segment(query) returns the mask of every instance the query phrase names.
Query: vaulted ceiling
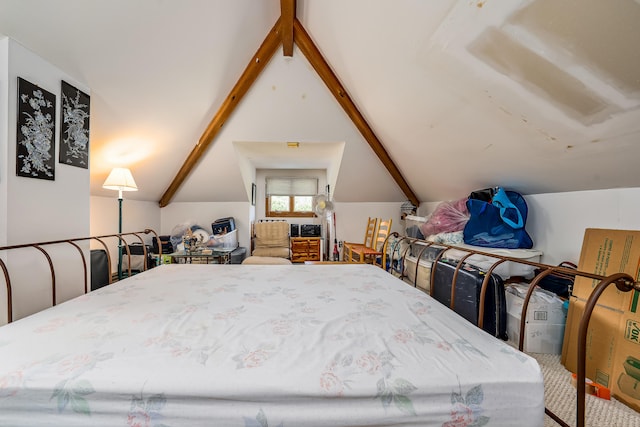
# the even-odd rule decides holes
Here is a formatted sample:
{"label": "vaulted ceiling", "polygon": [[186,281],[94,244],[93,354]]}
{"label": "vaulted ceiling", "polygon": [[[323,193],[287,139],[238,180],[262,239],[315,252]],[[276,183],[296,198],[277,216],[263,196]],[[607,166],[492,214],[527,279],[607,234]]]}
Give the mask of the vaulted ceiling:
{"label": "vaulted ceiling", "polygon": [[[91,193],[112,196],[100,186],[113,166],[130,166],[141,190],[130,198],[157,201],[247,201],[247,183],[242,180],[242,165],[263,168],[336,168],[334,196],[337,201],[404,201],[411,192],[422,202],[460,198],[476,188],[502,184],[526,194],[640,186],[637,160],[640,156],[640,3],[633,0],[536,0],[501,2],[492,1],[348,0],[233,0],[102,0],[0,0],[0,31],[91,88]],[[300,47],[285,39],[289,57],[281,44],[220,128],[168,200],[166,196],[190,153],[198,150],[208,126],[221,111],[242,75],[255,63],[257,53],[283,11],[291,4],[298,6],[295,16],[388,156],[397,174],[371,149],[371,141],[350,119]],[[300,141],[300,150],[293,154],[286,141]]]}

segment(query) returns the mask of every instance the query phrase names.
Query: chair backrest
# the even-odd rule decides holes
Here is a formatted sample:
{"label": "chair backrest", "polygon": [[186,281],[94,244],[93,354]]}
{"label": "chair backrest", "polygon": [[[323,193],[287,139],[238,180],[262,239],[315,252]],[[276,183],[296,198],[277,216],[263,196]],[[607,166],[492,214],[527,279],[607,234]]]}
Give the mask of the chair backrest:
{"label": "chair backrest", "polygon": [[374,242],[376,238],[375,236],[377,231],[378,222],[378,218],[369,217],[368,219],[367,226],[363,243],[365,247],[374,248]]}
{"label": "chair backrest", "polygon": [[253,231],[251,256],[291,258],[289,233],[291,229],[287,221],[264,221],[253,224]]}
{"label": "chair backrest", "polygon": [[371,247],[378,250],[381,250],[387,237],[391,231],[392,219],[387,220],[387,221],[380,219],[376,233],[375,242]]}
{"label": "chair backrest", "polygon": [[255,241],[254,243],[256,247],[289,247],[289,234],[290,228],[288,222],[284,221],[275,221],[271,222],[259,222],[254,224],[254,237]]}

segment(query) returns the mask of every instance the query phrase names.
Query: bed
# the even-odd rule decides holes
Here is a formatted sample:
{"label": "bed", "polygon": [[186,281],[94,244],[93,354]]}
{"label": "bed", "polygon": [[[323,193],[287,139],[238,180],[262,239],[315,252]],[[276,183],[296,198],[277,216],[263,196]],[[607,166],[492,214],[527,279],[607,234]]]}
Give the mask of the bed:
{"label": "bed", "polygon": [[[0,425],[103,426],[446,426],[543,426],[544,388],[540,369],[536,360],[482,331],[424,293],[376,266],[362,264],[277,265],[170,265],[159,266],[0,327]],[[7,270],[0,255],[0,264],[7,280]]]}
{"label": "bed", "polygon": [[[482,284],[479,299],[484,302],[491,275],[500,276],[508,281],[516,278],[516,282],[528,276],[528,289],[522,303],[517,348],[523,350],[529,303],[542,280],[550,275],[588,279],[593,289],[587,296],[581,316],[576,321],[575,345],[576,420],[577,427],[584,427],[586,422],[585,415],[586,406],[585,393],[586,389],[587,341],[591,339],[593,331],[589,329],[590,321],[594,310],[600,298],[608,287],[614,287],[619,294],[633,291],[640,292],[640,283],[627,273],[617,273],[604,276],[561,265],[554,266],[538,263],[536,252],[513,250],[503,251],[499,249],[481,248],[468,245],[452,245],[438,241],[421,239],[416,237],[402,236],[394,231],[385,243],[385,248],[382,263],[392,274],[409,283],[417,289],[433,294],[434,275],[432,270],[439,259],[453,258],[457,264],[453,277],[453,281],[461,268],[468,263],[481,267],[485,277]],[[569,427],[566,421],[545,407],[545,413],[560,426]],[[478,328],[483,326],[484,305],[480,303],[477,321]],[[452,292],[451,300],[454,301],[455,286],[451,286]]]}
{"label": "bed", "polygon": [[541,426],[544,412],[542,375],[535,360],[480,331],[425,294],[372,265],[173,265],[160,266],[0,327],[0,425],[111,426],[115,425],[218,426],[456,426],[460,425]]}

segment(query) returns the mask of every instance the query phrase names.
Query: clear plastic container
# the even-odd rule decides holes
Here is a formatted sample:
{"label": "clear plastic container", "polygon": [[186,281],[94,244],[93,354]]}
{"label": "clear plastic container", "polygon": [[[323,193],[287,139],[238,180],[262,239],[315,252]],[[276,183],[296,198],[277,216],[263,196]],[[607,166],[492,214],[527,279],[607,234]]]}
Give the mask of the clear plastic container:
{"label": "clear plastic container", "polygon": [[237,229],[233,230],[224,234],[215,235],[211,236],[212,241],[213,239],[213,244],[209,244],[215,249],[221,249],[230,250],[235,249],[238,245],[237,233]]}

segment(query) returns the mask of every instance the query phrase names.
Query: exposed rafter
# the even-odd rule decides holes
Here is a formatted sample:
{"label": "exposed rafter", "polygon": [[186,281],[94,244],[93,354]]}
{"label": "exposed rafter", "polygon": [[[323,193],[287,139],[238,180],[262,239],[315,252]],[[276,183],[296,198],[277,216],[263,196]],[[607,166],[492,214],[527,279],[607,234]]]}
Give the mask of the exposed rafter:
{"label": "exposed rafter", "polygon": [[281,32],[282,36],[283,52],[284,56],[293,57],[294,35],[294,20],[296,17],[296,0],[280,0],[281,6],[281,15],[280,20],[282,28]]}
{"label": "exposed rafter", "polygon": [[342,107],[357,128],[407,197],[415,206],[419,206],[419,202],[416,196],[387,152],[364,117],[353,102],[347,92],[341,84],[339,80],[321,54],[300,22],[296,18],[294,21],[294,38],[295,42],[312,66]]}
{"label": "exposed rafter", "polygon": [[278,48],[281,40],[280,33],[281,28],[279,18],[251,60],[216,114],[213,118],[175,177],[169,187],[163,195],[159,203],[161,208],[167,206],[183,182],[200,159],[210,144],[215,138],[227,119],[235,109],[243,97],[260,74]]}
{"label": "exposed rafter", "polygon": [[194,148],[163,195],[159,203],[161,208],[167,206],[181,185],[215,138],[223,125],[267,64],[277,49],[278,45],[282,42],[284,56],[292,56],[294,43],[298,46],[307,59],[339,103],[411,203],[418,207],[420,202],[385,149],[364,117],[360,112],[300,22],[296,19],[296,0],[281,0],[281,15],[253,57]]}

